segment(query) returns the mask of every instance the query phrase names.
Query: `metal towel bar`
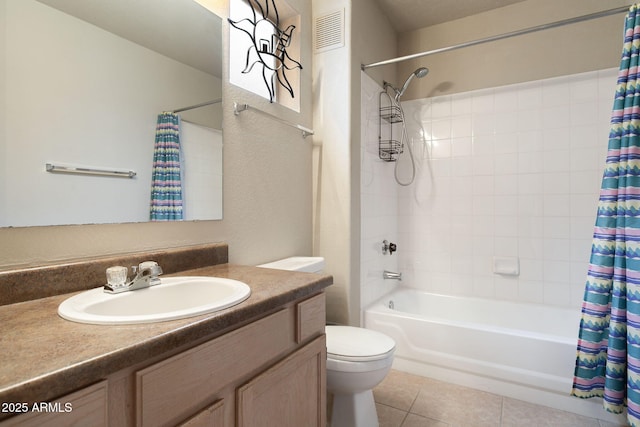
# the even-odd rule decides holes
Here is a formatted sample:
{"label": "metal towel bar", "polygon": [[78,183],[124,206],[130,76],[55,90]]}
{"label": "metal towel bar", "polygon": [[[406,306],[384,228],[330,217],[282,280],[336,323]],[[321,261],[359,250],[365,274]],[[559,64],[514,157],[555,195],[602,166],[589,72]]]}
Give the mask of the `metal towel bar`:
{"label": "metal towel bar", "polygon": [[92,168],[73,166],[69,166],[55,165],[50,163],[46,163],[46,172],[57,173],[81,174],[88,175],[111,176],[127,178],[134,178],[137,174],[136,172],[129,170],[128,171],[103,169]]}
{"label": "metal towel bar", "polygon": [[302,132],[303,138],[314,134],[314,131],[303,126],[298,124],[292,123],[271,114],[255,108],[247,104],[239,104],[234,101],[234,113],[237,117],[242,111],[251,110],[256,112],[275,121],[297,129]]}

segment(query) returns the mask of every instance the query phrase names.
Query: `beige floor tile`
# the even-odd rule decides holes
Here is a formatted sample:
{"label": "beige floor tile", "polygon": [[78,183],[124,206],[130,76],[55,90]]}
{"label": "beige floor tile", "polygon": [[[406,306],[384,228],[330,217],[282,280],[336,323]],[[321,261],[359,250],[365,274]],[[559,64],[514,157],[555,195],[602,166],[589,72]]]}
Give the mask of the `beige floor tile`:
{"label": "beige floor tile", "polygon": [[387,376],[374,390],[374,397],[376,402],[405,411],[409,410],[422,386],[430,380],[426,378],[395,370],[391,370]]}
{"label": "beige floor tile", "polygon": [[452,425],[482,427],[500,427],[503,397],[488,393],[429,379],[422,387],[410,411],[412,413],[451,424]]}
{"label": "beige floor tile", "polygon": [[623,427],[617,425],[567,412],[508,398],[398,371],[392,370],[387,377],[374,391],[381,427],[543,427]]}
{"label": "beige floor tile", "polygon": [[402,426],[403,427],[448,427],[451,426],[447,423],[427,418],[414,414],[408,414]]}
{"label": "beige floor tile", "polygon": [[568,412],[542,406],[518,400],[508,398],[504,398],[502,417],[502,427],[601,427],[598,420]]}
{"label": "beige floor tile", "polygon": [[407,414],[407,412],[385,405],[380,404],[376,404],[376,409],[378,416],[379,423],[379,427],[401,427],[404,420]]}

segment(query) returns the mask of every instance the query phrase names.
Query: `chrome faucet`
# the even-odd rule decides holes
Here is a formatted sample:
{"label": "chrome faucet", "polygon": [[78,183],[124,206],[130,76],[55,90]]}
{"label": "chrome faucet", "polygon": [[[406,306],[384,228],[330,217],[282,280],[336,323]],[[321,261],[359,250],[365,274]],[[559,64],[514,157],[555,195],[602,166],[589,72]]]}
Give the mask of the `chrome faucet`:
{"label": "chrome faucet", "polygon": [[[104,287],[104,292],[113,294],[145,288],[152,286],[158,285],[162,282],[159,277],[163,272],[162,268],[154,261],[145,261],[136,266],[131,267],[132,271],[135,275],[132,280],[128,281],[125,274],[125,280],[120,283],[114,283],[109,278],[109,273],[107,273],[108,277],[108,283]],[[126,270],[126,267],[121,267],[125,270]]]}
{"label": "chrome faucet", "polygon": [[394,272],[386,270],[384,270],[383,273],[383,279],[403,280],[402,279],[402,273],[398,272]]}

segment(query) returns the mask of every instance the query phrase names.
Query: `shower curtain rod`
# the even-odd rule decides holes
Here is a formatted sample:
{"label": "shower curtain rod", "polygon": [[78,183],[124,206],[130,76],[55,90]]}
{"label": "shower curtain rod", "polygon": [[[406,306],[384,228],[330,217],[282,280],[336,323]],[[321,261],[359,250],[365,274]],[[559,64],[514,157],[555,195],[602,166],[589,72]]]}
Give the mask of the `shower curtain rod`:
{"label": "shower curtain rod", "polygon": [[400,57],[374,63],[360,65],[362,70],[375,67],[392,64],[435,54],[454,50],[517,36],[571,24],[604,17],[611,15],[628,11],[630,6],[624,6],[572,18],[532,27],[498,35],[488,37],[441,48]]}
{"label": "shower curtain rod", "polygon": [[222,98],[218,98],[218,99],[213,100],[198,104],[178,109],[172,111],[172,113],[176,113],[189,110],[198,108],[218,103],[222,102]]}

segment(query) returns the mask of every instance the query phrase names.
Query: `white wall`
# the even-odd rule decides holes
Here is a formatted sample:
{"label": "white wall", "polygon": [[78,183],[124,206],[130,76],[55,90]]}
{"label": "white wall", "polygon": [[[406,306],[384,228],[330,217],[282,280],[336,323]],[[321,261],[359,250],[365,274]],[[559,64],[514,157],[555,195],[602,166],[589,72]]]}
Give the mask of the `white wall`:
{"label": "white wall", "polygon": [[[583,295],[598,197],[608,141],[609,120],[616,83],[617,69],[605,70],[405,102],[404,106],[413,146],[420,155],[421,171],[415,184],[400,190],[397,209],[399,228],[398,256],[401,270],[406,276],[405,285],[438,293],[510,300],[579,308]],[[520,276],[506,276],[492,273],[493,256],[517,257],[520,268]]]}
{"label": "white wall", "polygon": [[183,181],[184,219],[189,220],[217,219],[222,218],[223,211],[222,202],[223,196],[222,191],[223,173],[223,139],[221,131],[198,125],[181,120],[181,145],[183,164]]}
{"label": "white wall", "polygon": [[[603,69],[617,66],[619,62],[625,12],[618,14],[483,44],[403,62],[398,65],[398,75],[407,76],[419,66],[428,66],[431,71],[428,78],[415,80],[404,95],[405,100],[457,93],[473,90]],[[458,44],[628,5],[631,3],[624,0],[525,0],[510,5],[456,20],[398,34],[398,55],[406,55]]]}

